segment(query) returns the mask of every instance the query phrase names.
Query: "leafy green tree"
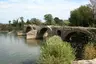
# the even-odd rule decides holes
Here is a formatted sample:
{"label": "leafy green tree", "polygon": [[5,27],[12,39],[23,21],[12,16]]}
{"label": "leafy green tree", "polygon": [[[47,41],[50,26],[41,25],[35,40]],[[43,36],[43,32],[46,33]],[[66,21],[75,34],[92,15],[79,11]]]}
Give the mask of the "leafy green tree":
{"label": "leafy green tree", "polygon": [[20,17],[21,23],[21,31],[24,27],[24,18],[22,17]]}
{"label": "leafy green tree", "polygon": [[55,23],[52,15],[51,14],[48,14],[44,15],[44,18],[46,22],[45,23],[49,25],[54,25]]}
{"label": "leafy green tree", "polygon": [[86,6],[82,6],[72,11],[71,12],[70,18],[69,19],[70,23],[74,26],[81,26],[85,27],[92,26],[94,24],[93,20],[93,16],[92,9],[90,7]]}
{"label": "leafy green tree", "polygon": [[28,18],[26,24],[31,24],[30,20]]}
{"label": "leafy green tree", "polygon": [[13,25],[15,28],[18,24],[18,21],[17,20],[13,20]]}
{"label": "leafy green tree", "polygon": [[54,18],[55,24],[60,25],[64,25],[64,24],[63,20],[62,20],[57,17]]}
{"label": "leafy green tree", "polygon": [[30,21],[31,23],[37,25],[41,25],[42,24],[41,20],[34,18],[33,17]]}

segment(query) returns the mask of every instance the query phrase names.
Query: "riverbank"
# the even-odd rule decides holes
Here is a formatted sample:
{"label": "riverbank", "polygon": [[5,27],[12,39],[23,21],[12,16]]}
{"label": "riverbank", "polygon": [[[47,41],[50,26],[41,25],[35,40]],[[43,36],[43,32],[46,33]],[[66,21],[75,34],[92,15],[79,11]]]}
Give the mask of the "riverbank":
{"label": "riverbank", "polygon": [[8,31],[0,31],[1,32],[10,32]]}
{"label": "riverbank", "polygon": [[96,57],[95,59],[89,60],[83,60],[73,61],[73,63],[71,64],[96,64]]}

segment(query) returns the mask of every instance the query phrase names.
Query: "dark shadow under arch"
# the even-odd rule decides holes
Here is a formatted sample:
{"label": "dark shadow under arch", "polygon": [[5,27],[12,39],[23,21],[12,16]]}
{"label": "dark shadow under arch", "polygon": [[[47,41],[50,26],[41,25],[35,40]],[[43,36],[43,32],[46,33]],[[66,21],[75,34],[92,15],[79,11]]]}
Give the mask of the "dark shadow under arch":
{"label": "dark shadow under arch", "polygon": [[47,32],[48,28],[42,28],[39,33],[38,36],[40,39],[43,39],[44,34]]}
{"label": "dark shadow under arch", "polygon": [[30,31],[31,31],[32,28],[29,26],[26,28],[26,33]]}
{"label": "dark shadow under arch", "polygon": [[84,43],[88,42],[88,35],[84,33],[80,32],[71,32],[73,33],[69,33],[65,38],[66,41],[71,42],[84,42]]}
{"label": "dark shadow under arch", "polygon": [[73,33],[69,33],[66,37],[65,40],[68,42],[70,42],[72,47],[76,49],[76,58],[78,59],[82,59],[83,55],[83,49],[86,44],[87,44],[89,39],[87,34],[86,33],[78,32],[71,32]]}
{"label": "dark shadow under arch", "polygon": [[61,31],[59,30],[57,30],[57,35],[60,36],[61,36]]}

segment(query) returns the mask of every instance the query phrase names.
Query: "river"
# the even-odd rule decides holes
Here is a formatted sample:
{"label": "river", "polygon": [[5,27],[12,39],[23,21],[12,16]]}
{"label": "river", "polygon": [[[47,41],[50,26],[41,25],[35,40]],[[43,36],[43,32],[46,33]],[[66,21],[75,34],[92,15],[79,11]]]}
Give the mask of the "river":
{"label": "river", "polygon": [[0,64],[35,64],[36,60],[39,58],[40,54],[40,44],[41,40],[26,40],[24,36],[23,37],[17,36],[15,34],[1,33],[0,34]]}

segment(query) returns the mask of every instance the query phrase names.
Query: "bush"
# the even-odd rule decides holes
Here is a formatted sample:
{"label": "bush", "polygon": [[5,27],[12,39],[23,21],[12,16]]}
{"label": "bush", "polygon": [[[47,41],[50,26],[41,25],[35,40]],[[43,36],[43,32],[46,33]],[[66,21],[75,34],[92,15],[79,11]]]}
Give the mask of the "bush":
{"label": "bush", "polygon": [[47,40],[46,41],[44,44],[45,45],[41,47],[41,54],[39,62],[39,64],[71,64],[71,63],[75,58],[74,51],[70,44],[67,42],[63,42],[59,36],[54,36],[52,37]]}
{"label": "bush", "polygon": [[88,60],[86,59],[92,59],[96,58],[96,48],[94,43],[88,43],[84,48],[84,59]]}

